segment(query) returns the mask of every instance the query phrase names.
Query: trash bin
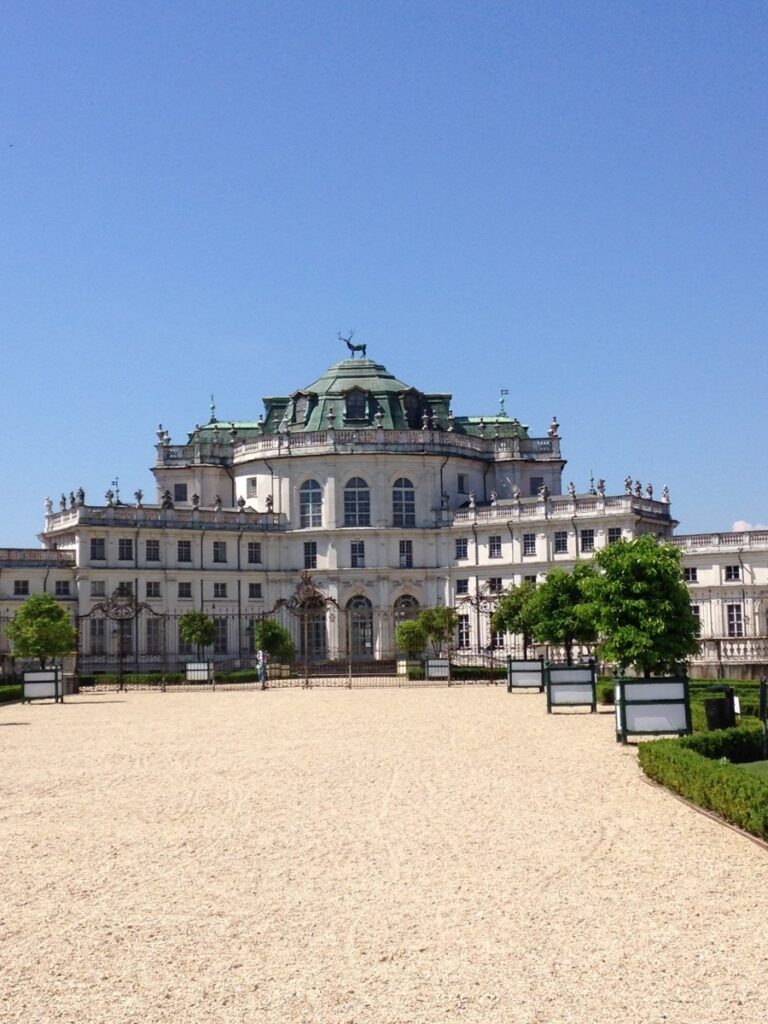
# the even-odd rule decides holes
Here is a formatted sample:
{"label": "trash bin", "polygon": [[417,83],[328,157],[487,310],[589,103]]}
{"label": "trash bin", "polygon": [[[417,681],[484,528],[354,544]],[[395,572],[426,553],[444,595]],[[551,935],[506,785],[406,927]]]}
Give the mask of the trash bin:
{"label": "trash bin", "polygon": [[736,722],[734,703],[734,688],[729,686],[711,686],[707,688],[709,692],[721,693],[719,697],[706,699],[704,704],[708,730],[717,730],[735,727]]}

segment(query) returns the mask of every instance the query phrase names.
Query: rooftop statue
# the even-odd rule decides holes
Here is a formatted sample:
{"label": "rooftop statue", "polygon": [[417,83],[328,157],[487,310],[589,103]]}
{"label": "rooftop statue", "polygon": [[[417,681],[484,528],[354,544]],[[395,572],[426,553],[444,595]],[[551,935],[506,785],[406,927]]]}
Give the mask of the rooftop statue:
{"label": "rooftop statue", "polygon": [[353,344],[352,339],[354,336],[354,329],[350,333],[348,338],[343,337],[340,332],[338,335],[339,340],[344,341],[348,348],[352,354],[353,359],[355,352],[361,352],[361,358],[366,358],[366,344]]}

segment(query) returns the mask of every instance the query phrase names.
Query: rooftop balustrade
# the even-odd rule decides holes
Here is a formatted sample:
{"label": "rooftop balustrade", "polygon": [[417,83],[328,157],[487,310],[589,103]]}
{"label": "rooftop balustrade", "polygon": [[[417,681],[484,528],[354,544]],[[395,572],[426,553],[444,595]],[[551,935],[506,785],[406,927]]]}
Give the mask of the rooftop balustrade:
{"label": "rooftop balustrade", "polygon": [[455,523],[544,518],[551,519],[558,518],[569,519],[575,515],[615,515],[619,511],[671,522],[670,503],[629,495],[623,495],[602,498],[598,496],[566,496],[559,495],[546,498],[536,497],[502,500],[493,505],[461,508],[452,515]]}
{"label": "rooftop balustrade", "polygon": [[157,465],[197,464],[230,465],[260,458],[304,454],[323,454],[337,452],[397,452],[451,454],[465,454],[471,452],[479,458],[504,460],[535,457],[540,460],[560,461],[560,441],[558,437],[535,438],[481,437],[447,431],[423,430],[403,431],[365,428],[274,434],[269,434],[235,443],[171,445],[157,444]]}
{"label": "rooftop balustrade", "polygon": [[75,565],[75,551],[40,548],[0,548],[0,566],[9,567],[71,567]]}
{"label": "rooftop balustrade", "polygon": [[686,551],[695,551],[715,547],[727,549],[758,549],[768,546],[768,531],[762,530],[743,532],[730,532],[682,535],[672,538],[670,542]]}
{"label": "rooftop balustrade", "polygon": [[66,531],[78,526],[121,526],[136,528],[165,528],[198,530],[211,529],[230,531],[273,532],[284,530],[287,524],[285,515],[271,512],[257,512],[247,507],[243,510],[235,509],[223,509],[219,511],[208,509],[171,508],[120,505],[116,506],[80,506],[54,513],[46,518],[46,535]]}

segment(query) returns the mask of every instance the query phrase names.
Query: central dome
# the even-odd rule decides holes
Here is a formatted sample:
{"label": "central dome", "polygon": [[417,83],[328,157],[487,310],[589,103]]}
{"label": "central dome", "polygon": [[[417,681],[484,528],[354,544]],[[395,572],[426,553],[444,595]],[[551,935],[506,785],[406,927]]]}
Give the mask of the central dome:
{"label": "central dome", "polygon": [[400,393],[412,390],[409,386],[398,380],[381,364],[368,359],[345,359],[329,367],[320,378],[303,390],[306,393],[313,393],[319,395],[342,395],[355,387],[375,394],[384,393]]}

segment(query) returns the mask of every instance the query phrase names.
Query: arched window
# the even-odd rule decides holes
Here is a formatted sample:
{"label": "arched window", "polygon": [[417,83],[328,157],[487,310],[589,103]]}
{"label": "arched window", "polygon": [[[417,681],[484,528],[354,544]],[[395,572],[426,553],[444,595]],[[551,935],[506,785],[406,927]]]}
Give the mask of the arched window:
{"label": "arched window", "polygon": [[350,656],[373,658],[373,608],[370,600],[361,594],[352,598],[347,602],[346,609],[348,615]]}
{"label": "arched window", "polygon": [[317,527],[322,526],[322,487],[316,480],[308,480],[300,486],[300,528]]}
{"label": "arched window", "polygon": [[395,601],[394,606],[395,620],[397,623],[408,620],[415,620],[418,616],[420,608],[418,600],[411,595],[403,595]]}
{"label": "arched window", "polygon": [[408,478],[399,478],[395,483],[393,489],[393,526],[398,527],[411,527],[416,526],[414,486]]}
{"label": "arched window", "polygon": [[353,527],[370,526],[370,492],[366,481],[359,477],[353,477],[347,484],[344,490],[344,525]]}
{"label": "arched window", "polygon": [[366,419],[367,405],[365,393],[356,389],[349,392],[346,398],[346,420],[362,420]]}

